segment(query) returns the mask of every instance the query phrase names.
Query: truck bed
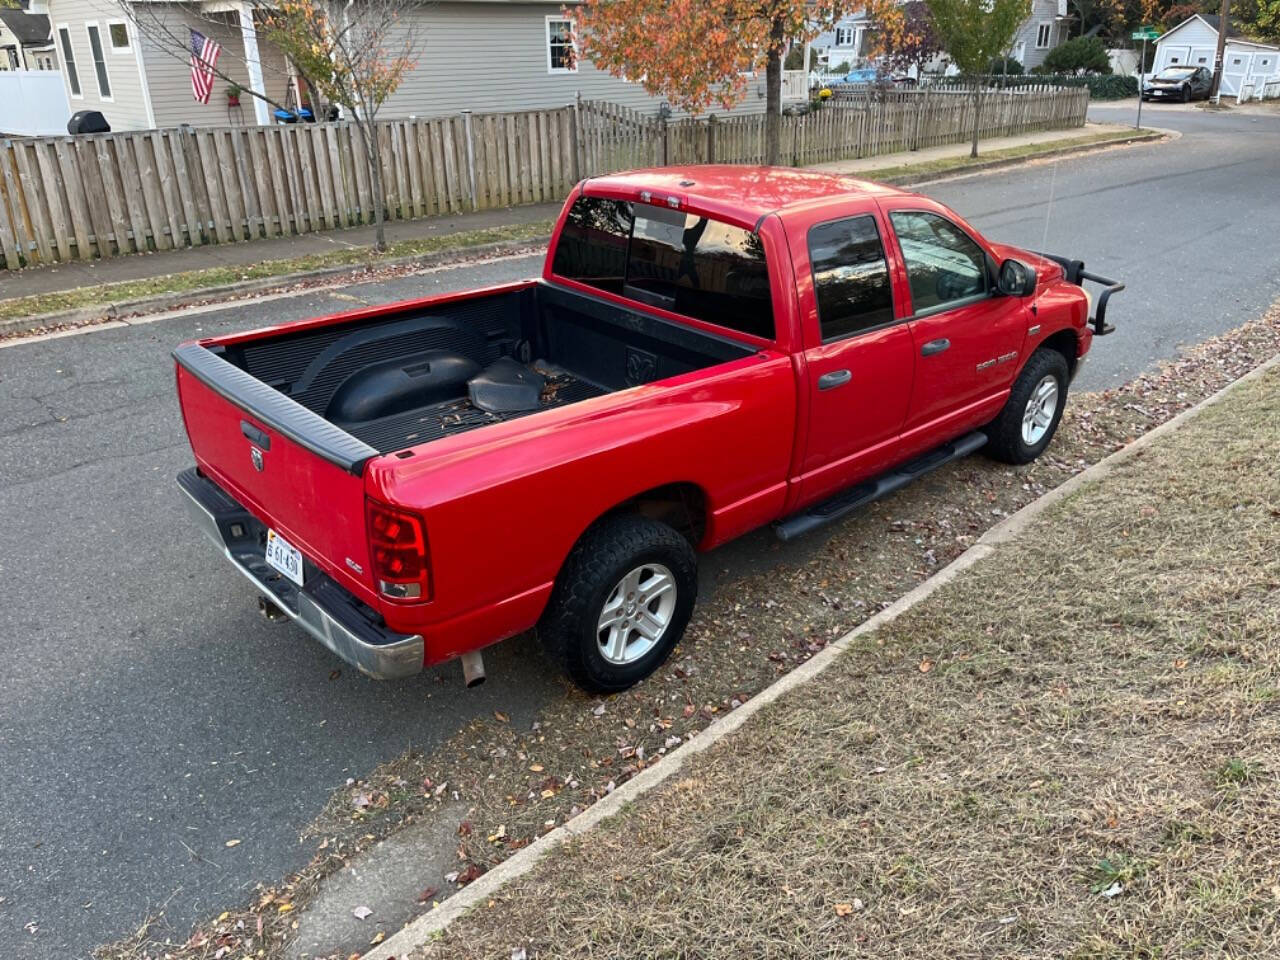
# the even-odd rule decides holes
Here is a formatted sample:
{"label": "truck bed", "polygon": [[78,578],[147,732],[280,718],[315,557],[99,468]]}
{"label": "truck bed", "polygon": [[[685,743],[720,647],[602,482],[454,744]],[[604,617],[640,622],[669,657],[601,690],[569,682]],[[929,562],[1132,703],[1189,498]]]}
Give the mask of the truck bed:
{"label": "truck bed", "polygon": [[[414,305],[373,317],[278,332],[209,348],[223,360],[377,451],[386,453],[747,356],[753,351],[749,346],[574,290],[539,282],[466,298]],[[509,359],[545,378],[536,406],[525,409],[490,411],[472,404],[467,384],[476,376]]]}

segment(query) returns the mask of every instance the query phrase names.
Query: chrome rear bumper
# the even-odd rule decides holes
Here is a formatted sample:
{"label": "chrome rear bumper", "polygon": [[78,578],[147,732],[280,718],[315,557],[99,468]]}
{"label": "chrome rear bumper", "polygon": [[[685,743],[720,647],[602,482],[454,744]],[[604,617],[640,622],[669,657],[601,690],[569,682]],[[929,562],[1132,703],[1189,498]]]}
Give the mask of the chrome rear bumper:
{"label": "chrome rear bumper", "polygon": [[295,623],[345,661],[376,680],[408,677],[423,670],[424,642],[422,635],[404,635],[391,632],[374,612],[307,560],[305,584],[301,589],[266,565],[262,543],[264,526],[227,493],[192,467],[177,476],[178,485],[187,497],[198,526],[244,576]]}

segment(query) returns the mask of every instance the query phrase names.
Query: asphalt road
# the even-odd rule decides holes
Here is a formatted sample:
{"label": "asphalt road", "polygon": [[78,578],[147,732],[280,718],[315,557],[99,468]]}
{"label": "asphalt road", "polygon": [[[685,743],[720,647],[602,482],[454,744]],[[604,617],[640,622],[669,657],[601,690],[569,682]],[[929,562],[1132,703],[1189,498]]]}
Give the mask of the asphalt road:
{"label": "asphalt road", "polygon": [[[564,690],[525,637],[487,653],[489,683],[474,691],[463,690],[455,664],[403,683],[381,684],[360,678],[292,627],[267,624],[254,612],[251,592],[188,522],[171,478],[191,461],[174,399],[168,350],[179,340],[384,300],[497,282],[536,273],[537,260],[524,258],[218,310],[161,322],[0,348],[0,576],[4,586],[0,644],[0,956],[41,960],[86,957],[96,944],[123,935],[162,905],[175,932],[306,862],[310,848],[297,837],[336,786],[411,746],[430,748],[472,717],[500,708],[520,724]],[[1280,219],[1280,115],[1206,115],[1177,108],[1155,108],[1143,119],[1185,132],[1181,140],[936,184],[926,189],[996,238],[1080,257],[1130,284],[1113,309],[1121,332],[1098,344],[1081,382],[1088,389],[1118,383],[1189,343],[1237,325],[1280,296],[1275,225]],[[753,561],[749,541],[717,556],[729,579]],[[1094,114],[1109,121],[1133,112],[1099,107]]]}

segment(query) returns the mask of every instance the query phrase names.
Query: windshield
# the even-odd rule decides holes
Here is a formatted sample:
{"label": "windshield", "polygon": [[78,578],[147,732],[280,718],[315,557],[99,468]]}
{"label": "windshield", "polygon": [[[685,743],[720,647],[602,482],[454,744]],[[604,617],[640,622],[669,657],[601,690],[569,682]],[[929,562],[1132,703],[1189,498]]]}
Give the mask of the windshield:
{"label": "windshield", "polygon": [[1168,68],[1156,75],[1154,79],[1159,80],[1181,80],[1186,78],[1195,72],[1195,68],[1189,67],[1180,67],[1176,68]]}

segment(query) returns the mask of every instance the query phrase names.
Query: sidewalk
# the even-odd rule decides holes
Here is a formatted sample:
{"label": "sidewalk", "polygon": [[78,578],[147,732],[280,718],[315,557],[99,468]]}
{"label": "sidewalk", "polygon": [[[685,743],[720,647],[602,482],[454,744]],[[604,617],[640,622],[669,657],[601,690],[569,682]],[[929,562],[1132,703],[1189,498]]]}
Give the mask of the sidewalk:
{"label": "sidewalk", "polygon": [[[891,169],[896,173],[908,174],[915,168],[935,167],[940,161],[969,160],[971,142],[964,143],[950,144],[914,151],[857,159],[836,161],[813,165],[812,169],[856,176]],[[1084,127],[1068,130],[1053,130],[980,140],[979,156],[975,163],[980,163],[996,155],[1004,156],[1034,153],[1034,148],[1051,142],[1098,137],[1119,136],[1136,132],[1132,126],[1119,124],[1103,124],[1088,122]]]}
{"label": "sidewalk", "polygon": [[[366,226],[234,243],[206,245],[141,255],[133,254],[107,259],[76,261],[13,272],[0,272],[0,299],[48,294],[84,287],[148,279],[159,275],[221,267],[250,266],[273,260],[284,260],[372,246],[375,228]],[[386,223],[387,244],[467,233],[478,230],[551,221],[559,214],[560,202]]]}
{"label": "sidewalk", "polygon": [[614,817],[552,851],[527,874],[486,895],[471,912],[400,959],[508,957],[885,957],[1090,956],[1276,955],[1280,942],[1280,823],[1273,804],[1280,773],[1280,498],[1280,367],[1273,366],[995,545],[991,554],[889,624],[861,635],[829,669],[762,710]]}
{"label": "sidewalk", "polygon": [[[7,299],[53,294],[105,285],[152,279],[158,276],[213,268],[244,267],[367,247],[374,241],[372,226],[226,244],[214,244],[156,253],[68,263],[0,273],[0,303]],[[559,212],[560,202],[387,223],[386,232],[389,244],[466,234],[474,231],[552,221]],[[968,157],[968,142],[917,151],[815,165],[814,169],[853,174],[881,171],[895,173]],[[982,141],[981,156],[1015,150],[1030,153],[1038,146],[1091,136],[1116,135],[1132,129],[1116,125],[1088,124],[1082,129],[1048,131]]]}

